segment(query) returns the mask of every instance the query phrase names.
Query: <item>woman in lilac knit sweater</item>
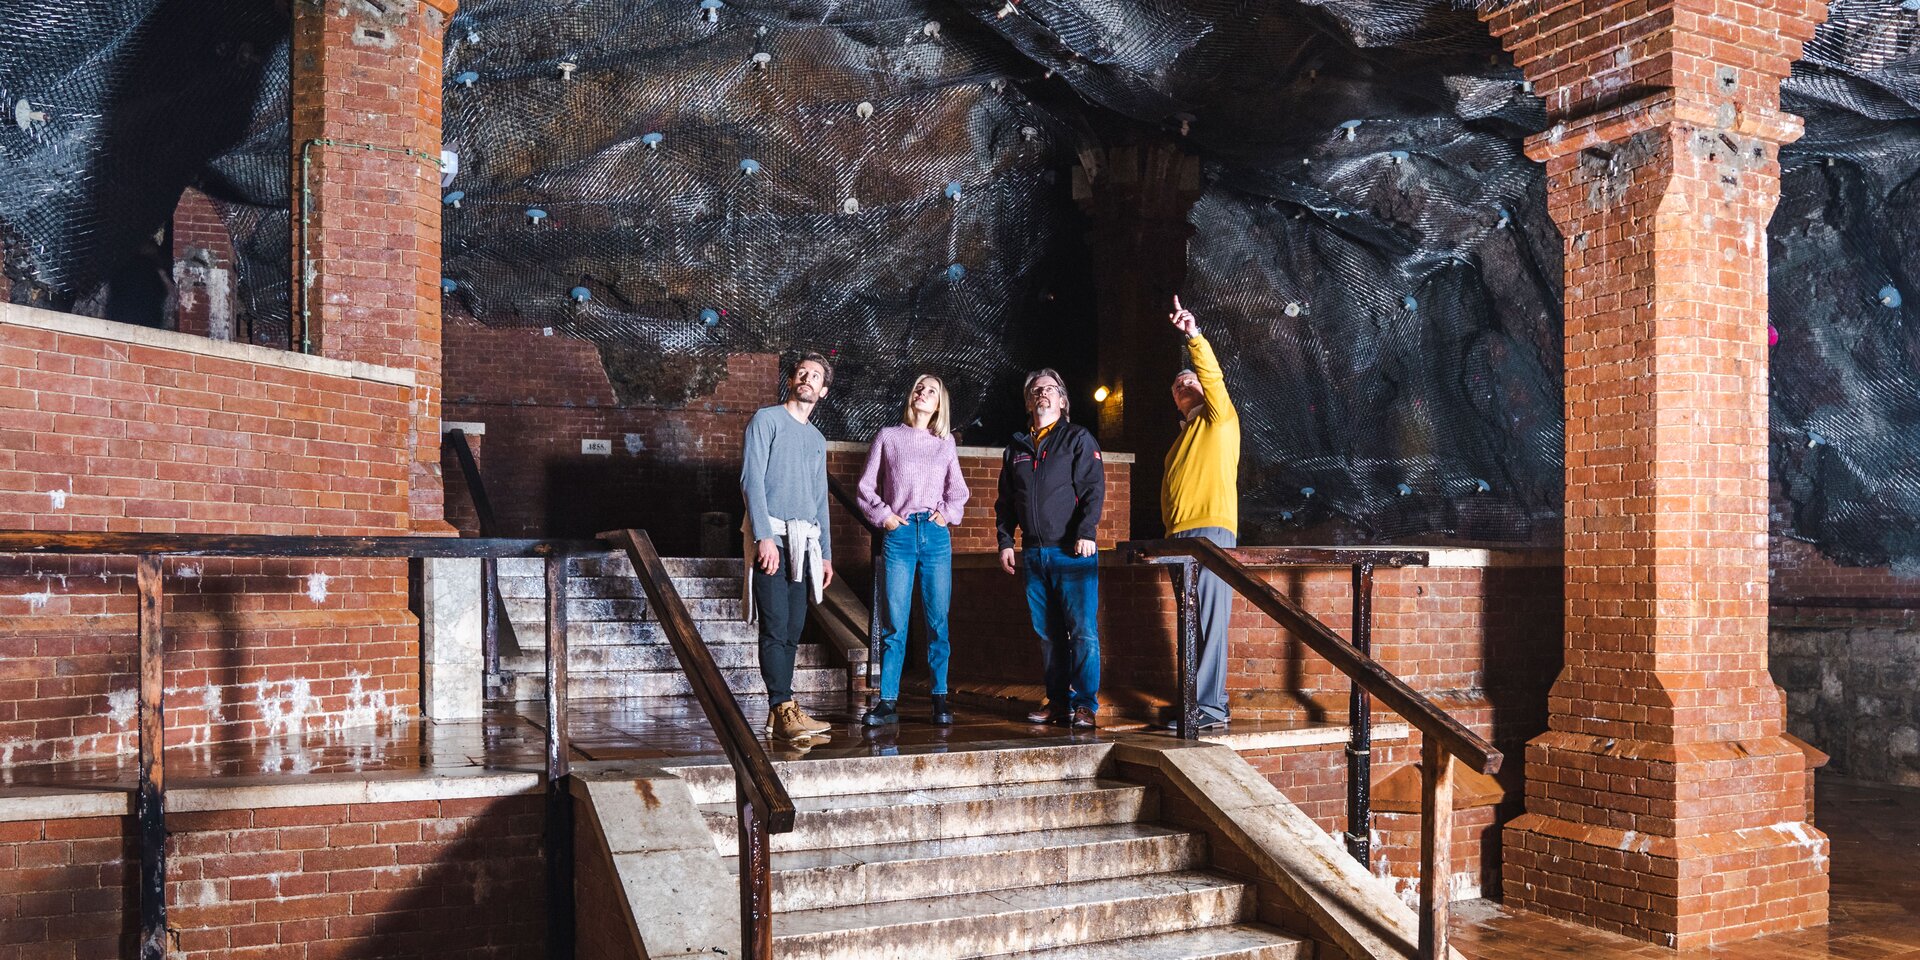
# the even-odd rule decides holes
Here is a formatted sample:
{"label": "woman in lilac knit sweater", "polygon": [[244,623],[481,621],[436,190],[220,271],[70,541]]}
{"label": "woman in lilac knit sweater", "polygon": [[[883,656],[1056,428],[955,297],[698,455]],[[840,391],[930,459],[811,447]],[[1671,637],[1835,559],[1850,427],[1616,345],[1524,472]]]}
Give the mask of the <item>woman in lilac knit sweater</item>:
{"label": "woman in lilac knit sweater", "polygon": [[927,628],[929,665],[932,676],[932,721],[939,725],[953,722],[947,702],[948,618],[951,594],[951,539],[948,526],[959,521],[969,494],[958,463],[956,444],[951,434],[948,392],[940,378],[925,374],[915,381],[906,403],[901,424],[882,429],[875,437],[859,485],[860,506],[870,522],[881,529],[876,618],[881,659],[880,699],[861,718],[868,727],[898,722],[897,705],[916,575]]}

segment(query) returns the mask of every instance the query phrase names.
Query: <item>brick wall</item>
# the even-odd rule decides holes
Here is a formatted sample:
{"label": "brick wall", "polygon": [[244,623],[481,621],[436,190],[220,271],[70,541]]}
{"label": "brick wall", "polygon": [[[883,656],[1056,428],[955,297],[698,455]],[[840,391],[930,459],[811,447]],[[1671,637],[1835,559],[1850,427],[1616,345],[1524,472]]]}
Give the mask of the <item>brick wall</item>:
{"label": "brick wall", "polygon": [[[406,385],[345,375],[345,367],[273,350],[0,306],[0,529],[307,534],[391,534],[407,532],[407,473],[402,442],[409,416]],[[167,564],[169,742],[197,743],[404,719],[418,715],[418,628],[407,608],[406,566],[396,561],[182,560]],[[132,749],[135,653],[132,561],[127,558],[63,558],[0,557],[0,763],[108,755]]]}
{"label": "brick wall", "polygon": [[[358,957],[487,958],[543,956],[544,946],[541,800],[532,796],[492,798],[176,813],[169,816],[167,897],[173,956],[289,960]],[[133,891],[138,857],[131,844],[131,817],[0,822],[0,956],[100,960],[131,956],[138,917]]]}
{"label": "brick wall", "polygon": [[[738,490],[739,462],[745,425],[756,410],[780,399],[779,359],[771,354],[737,354],[728,359],[725,376],[710,393],[676,406],[622,406],[592,342],[544,334],[540,329],[491,329],[470,321],[446,327],[447,419],[485,423],[486,441],[480,469],[504,536],[585,536],[622,526],[646,527],[665,554],[696,555],[700,547],[700,513],[716,510],[730,514],[728,553],[733,551],[741,508]],[[581,454],[583,439],[603,439],[611,442],[611,456]],[[450,478],[458,473],[449,456],[445,463]]]}
{"label": "brick wall", "polygon": [[[1545,691],[1561,665],[1561,617],[1558,567],[1447,567],[1376,571],[1372,646],[1376,659],[1419,691],[1460,697],[1494,708],[1481,732],[1515,747],[1545,726]],[[1110,564],[1101,567],[1102,700],[1125,714],[1145,719],[1172,705],[1178,690],[1173,591],[1165,568]],[[1347,680],[1242,598],[1236,598],[1230,631],[1229,704],[1235,720],[1309,721],[1345,716]],[[955,604],[951,620],[953,675],[980,684],[1039,684],[1039,647],[1029,622],[1022,578],[977,565],[956,571],[955,593],[969,601]],[[1263,571],[1259,575],[1344,636],[1351,628],[1351,575],[1345,567]]]}
{"label": "brick wall", "polygon": [[407,368],[416,374],[411,427],[405,439],[410,474],[409,507],[416,530],[442,533],[439,433],[441,394],[441,220],[438,159],[441,147],[442,35],[455,4],[450,0],[293,4],[290,146],[296,205],[306,202],[312,214],[302,237],[300,209],[295,210],[296,237],[290,255],[296,340],[303,308],[310,318],[309,337],[319,355]]}
{"label": "brick wall", "polygon": [[231,237],[213,201],[202,192],[189,188],[182,195],[173,217],[173,280],[175,288],[173,327],[181,332],[221,340],[245,339],[235,327],[234,300],[235,296],[234,251]]}

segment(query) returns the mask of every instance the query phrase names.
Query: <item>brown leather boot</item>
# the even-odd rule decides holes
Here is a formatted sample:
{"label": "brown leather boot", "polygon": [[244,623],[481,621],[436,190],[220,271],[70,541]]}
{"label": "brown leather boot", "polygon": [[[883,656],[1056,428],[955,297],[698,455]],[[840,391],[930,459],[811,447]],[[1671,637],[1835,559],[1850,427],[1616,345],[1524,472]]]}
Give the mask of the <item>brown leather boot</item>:
{"label": "brown leather boot", "polygon": [[1050,703],[1044,702],[1035,709],[1024,716],[1027,722],[1035,724],[1064,724],[1068,719],[1068,712],[1063,708],[1055,708]]}
{"label": "brown leather boot", "polygon": [[773,710],[769,721],[768,732],[773,739],[788,742],[804,740],[823,742],[827,739],[818,731],[810,729],[807,724],[808,719],[792,701],[777,705]]}

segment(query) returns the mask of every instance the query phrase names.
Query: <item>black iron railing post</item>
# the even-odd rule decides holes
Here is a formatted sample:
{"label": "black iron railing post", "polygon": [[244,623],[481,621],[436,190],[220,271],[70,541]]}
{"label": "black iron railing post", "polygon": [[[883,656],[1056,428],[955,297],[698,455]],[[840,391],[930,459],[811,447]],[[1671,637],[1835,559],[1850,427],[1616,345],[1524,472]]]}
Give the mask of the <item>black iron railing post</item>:
{"label": "black iron railing post", "polygon": [[556,960],[572,960],[575,940],[573,846],[573,811],[570,794],[570,741],[568,729],[567,622],[567,579],[568,557],[563,554],[545,558],[545,581],[547,602],[546,671],[546,722],[547,821],[546,828],[548,940],[547,956]]}
{"label": "black iron railing post", "polygon": [[[1371,758],[1371,698],[1356,678],[1350,677],[1349,716],[1350,738],[1346,749],[1348,764],[1348,783],[1346,844],[1351,855],[1363,865],[1369,864],[1371,825],[1370,800]],[[1352,616],[1351,643],[1362,656],[1370,656],[1372,601],[1374,570],[1372,563],[1361,562],[1352,566]]]}
{"label": "black iron railing post", "polygon": [[1201,569],[1199,562],[1188,560],[1170,566],[1176,597],[1176,622],[1178,655],[1181,669],[1179,711],[1176,723],[1178,737],[1185,740],[1198,740],[1200,722],[1197,698],[1197,674],[1199,654],[1198,619],[1198,586]]}

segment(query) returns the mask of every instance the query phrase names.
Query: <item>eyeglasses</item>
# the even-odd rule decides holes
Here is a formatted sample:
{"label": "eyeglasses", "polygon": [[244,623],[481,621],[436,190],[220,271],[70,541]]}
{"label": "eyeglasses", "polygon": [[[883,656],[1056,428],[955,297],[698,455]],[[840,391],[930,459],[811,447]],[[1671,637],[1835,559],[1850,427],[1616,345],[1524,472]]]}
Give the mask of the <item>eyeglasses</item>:
{"label": "eyeglasses", "polygon": [[1035,384],[1028,388],[1028,394],[1036,396],[1044,395],[1049,393],[1058,395],[1063,393],[1057,386],[1050,384]]}

